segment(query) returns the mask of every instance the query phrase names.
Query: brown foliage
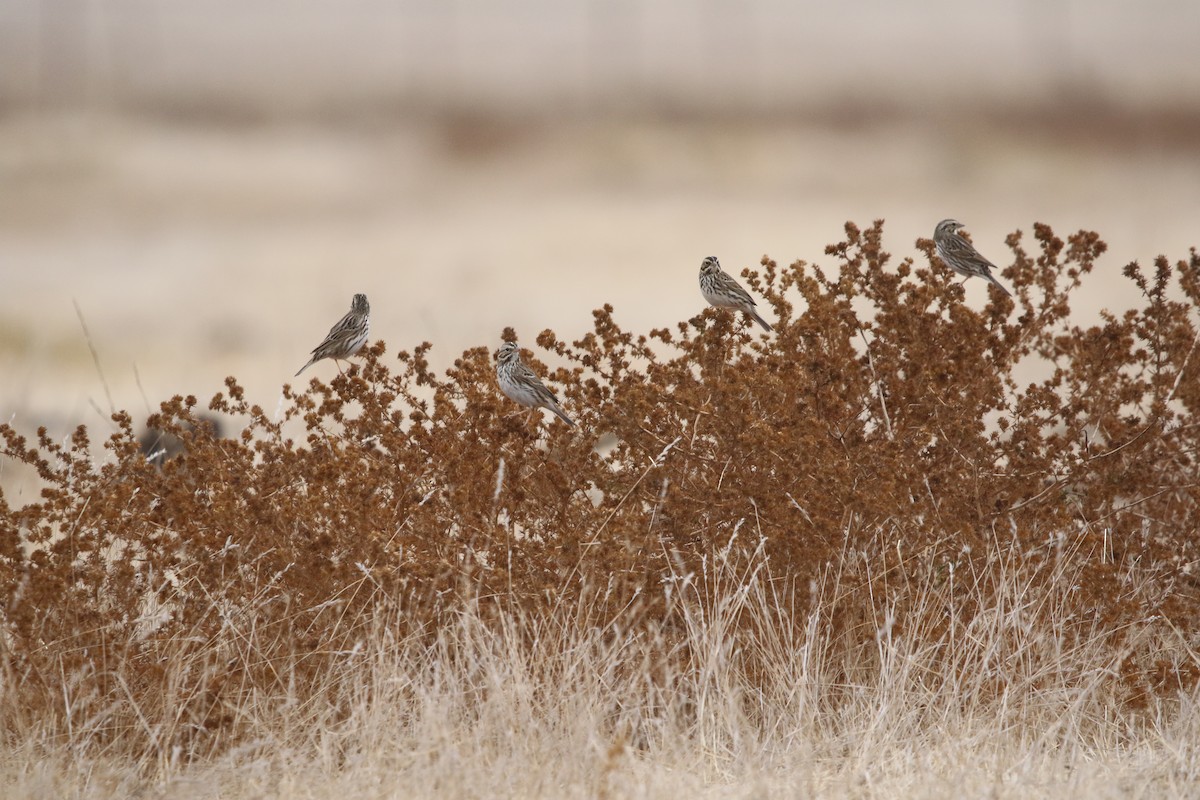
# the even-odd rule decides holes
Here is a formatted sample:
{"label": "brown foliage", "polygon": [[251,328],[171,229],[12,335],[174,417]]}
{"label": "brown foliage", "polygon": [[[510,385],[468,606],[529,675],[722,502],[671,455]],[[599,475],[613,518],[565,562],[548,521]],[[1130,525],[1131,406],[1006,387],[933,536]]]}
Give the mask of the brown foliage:
{"label": "brown foliage", "polygon": [[[763,263],[745,279],[775,309],[777,335],[762,337],[738,316],[710,309],[675,327],[637,335],[621,329],[609,304],[594,312],[593,331],[568,344],[546,330],[535,341],[564,365],[550,371],[528,356],[580,424],[576,430],[511,404],[496,391],[490,347],[467,350],[442,376],[430,369],[428,342],[385,365],[382,342],[344,376],[286,391],[283,419],[272,423],[230,377],[208,409],[248,420],[236,439],[216,438],[195,420],[197,399],[176,397],[147,423],[184,440],[188,452],[158,467],[140,454],[131,417],[120,412],[99,464],[83,427],[63,446],[41,433],[35,447],[3,425],[4,456],[35,466],[45,484],[41,501],[16,510],[0,502],[0,568],[6,682],[19,687],[23,714],[50,714],[72,695],[104,743],[141,735],[131,713],[99,712],[115,700],[132,700],[142,716],[180,719],[178,738],[236,729],[236,697],[255,690],[303,694],[335,656],[366,636],[374,613],[403,597],[410,630],[432,629],[462,601],[526,612],[577,607],[595,625],[614,619],[672,630],[671,576],[702,570],[720,548],[765,549],[786,621],[804,620],[812,586],[836,570],[844,594],[821,614],[850,643],[875,636],[882,607],[895,610],[895,626],[937,638],[942,621],[904,617],[912,586],[939,586],[950,568],[972,578],[944,584],[947,605],[985,604],[997,575],[995,553],[1014,544],[1030,582],[1053,581],[1070,562],[1080,575],[1071,613],[1109,630],[1157,615],[1182,631],[1197,631],[1194,578],[1200,391],[1194,312],[1200,304],[1200,258],[1124,270],[1142,297],[1136,308],[1085,329],[1071,323],[1068,298],[1106,248],[1096,233],[1080,232],[1063,241],[1039,223],[1030,255],[1019,232],[1010,236],[1012,301],[993,291],[982,311],[972,309],[925,239],[917,242],[927,264],[889,262],[879,221],[865,231],[847,223],[845,240],[826,249],[830,265]],[[1130,697],[1192,686],[1194,673],[1165,673],[1162,661],[1131,651],[1124,670]]]}

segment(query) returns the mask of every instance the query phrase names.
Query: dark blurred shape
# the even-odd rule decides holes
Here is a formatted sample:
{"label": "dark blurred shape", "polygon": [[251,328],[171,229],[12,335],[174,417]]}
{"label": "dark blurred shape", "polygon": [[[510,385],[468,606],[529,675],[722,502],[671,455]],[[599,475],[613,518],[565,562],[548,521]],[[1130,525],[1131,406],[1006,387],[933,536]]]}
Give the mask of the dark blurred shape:
{"label": "dark blurred shape", "polygon": [[[173,432],[156,428],[148,428],[138,439],[140,451],[151,463],[160,468],[168,461],[186,452],[186,442]],[[223,434],[223,426],[215,416],[208,414],[197,415],[195,422],[183,422],[180,426],[183,432],[204,434],[212,438],[221,438]]]}

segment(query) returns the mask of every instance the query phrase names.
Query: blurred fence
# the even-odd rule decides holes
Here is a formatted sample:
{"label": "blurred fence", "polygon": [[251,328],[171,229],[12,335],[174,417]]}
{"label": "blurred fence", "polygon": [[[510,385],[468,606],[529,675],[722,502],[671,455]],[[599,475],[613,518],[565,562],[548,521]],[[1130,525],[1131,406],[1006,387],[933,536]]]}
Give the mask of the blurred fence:
{"label": "blurred fence", "polygon": [[1200,95],[1200,68],[1194,34],[1200,27],[1200,4],[1186,0],[1153,0],[1136,4],[1111,0],[1051,0],[969,5],[949,0],[863,0],[845,4],[776,0],[655,0],[257,0],[3,0],[0,4],[0,104],[13,105],[226,110],[232,113],[304,112],[373,106],[384,112],[395,106],[573,111],[648,107],[710,111],[881,103],[923,107],[966,100],[1056,102],[1075,94],[1153,104],[1196,104]]}

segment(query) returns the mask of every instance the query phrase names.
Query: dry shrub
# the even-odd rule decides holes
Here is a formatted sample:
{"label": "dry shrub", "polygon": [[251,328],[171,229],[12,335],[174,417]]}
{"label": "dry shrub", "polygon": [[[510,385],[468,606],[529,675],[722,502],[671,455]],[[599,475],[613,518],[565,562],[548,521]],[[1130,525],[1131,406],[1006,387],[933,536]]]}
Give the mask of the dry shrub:
{"label": "dry shrub", "polygon": [[[1124,270],[1141,297],[1134,309],[1085,329],[1072,324],[1067,299],[1106,248],[1096,233],[1080,232],[1063,241],[1039,223],[1032,256],[1012,234],[1011,300],[992,291],[982,312],[971,309],[947,270],[906,259],[891,267],[878,222],[825,250],[833,265],[763,263],[746,280],[774,308],[778,334],[762,339],[737,316],[709,309],[676,327],[638,335],[622,330],[608,304],[594,313],[593,331],[568,345],[546,330],[536,342],[564,365],[547,373],[579,428],[518,410],[495,390],[490,347],[469,349],[442,376],[430,368],[427,342],[385,366],[382,342],[344,376],[285,391],[283,418],[272,422],[232,379],[207,407],[218,415],[248,420],[236,439],[218,438],[199,424],[196,398],[173,398],[147,424],[183,440],[187,453],[160,466],[140,454],[131,416],[120,412],[99,464],[85,428],[61,445],[42,432],[35,447],[3,425],[4,456],[36,467],[45,485],[41,501],[18,509],[0,502],[5,729],[11,737],[35,723],[111,752],[207,754],[239,741],[255,697],[323,707],[334,720],[355,690],[327,676],[372,637],[383,614],[401,637],[431,637],[466,606],[498,626],[525,619],[522,636],[538,637],[538,620],[570,620],[594,630],[652,631],[661,653],[643,662],[652,683],[687,664],[696,613],[716,613],[737,596],[737,584],[706,582],[716,556],[766,570],[765,611],[729,614],[718,635],[803,649],[819,627],[823,668],[844,688],[886,668],[879,637],[904,637],[938,666],[937,677],[981,697],[1009,692],[1006,658],[1029,663],[1026,650],[1002,648],[1008,631],[1035,637],[1051,619],[1058,649],[1102,637],[1117,658],[1107,689],[1131,710],[1195,684],[1196,664],[1166,657],[1146,630],[1176,631],[1194,644],[1197,629],[1196,450],[1200,428],[1194,312],[1200,300],[1200,258]],[[768,654],[744,646],[737,666],[748,686],[764,678]],[[997,632],[983,663],[961,648],[981,625]],[[932,265],[932,241],[917,244]]]}

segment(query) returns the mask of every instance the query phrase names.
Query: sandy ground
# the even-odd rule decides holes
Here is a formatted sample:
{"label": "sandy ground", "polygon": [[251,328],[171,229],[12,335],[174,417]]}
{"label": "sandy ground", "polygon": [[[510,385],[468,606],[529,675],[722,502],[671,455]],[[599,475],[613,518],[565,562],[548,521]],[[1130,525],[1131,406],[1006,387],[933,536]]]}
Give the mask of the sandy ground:
{"label": "sandy ground", "polygon": [[[58,435],[81,422],[106,430],[109,403],[141,415],[176,392],[208,399],[233,374],[265,409],[276,409],[280,390],[359,290],[372,299],[372,337],[385,339],[391,352],[430,340],[436,364],[448,364],[464,347],[495,344],[503,327],[511,324],[527,342],[547,326],[571,338],[589,329],[591,309],[612,302],[622,323],[640,331],[688,318],[703,306],[694,278],[701,258],[716,254],[731,272],[756,263],[765,252],[783,263],[799,258],[824,263],[823,246],[841,237],[843,222],[886,218],[890,250],[901,258],[945,216],[963,220],[982,252],[1005,265],[1004,235],[1043,220],[1063,234],[1083,227],[1100,231],[1111,247],[1076,308],[1082,322],[1130,300],[1120,267],[1162,253],[1181,259],[1200,239],[1200,146],[1186,136],[1104,136],[1085,125],[1029,130],[974,120],[695,122],[682,121],[530,122],[462,118],[356,125],[250,124],[77,115],[9,117],[0,121],[0,416],[25,432],[45,423]],[[78,303],[98,353],[103,382],[92,359],[73,303]],[[971,282],[967,302],[985,303],[985,285]],[[326,361],[311,372],[327,378],[336,368]],[[0,466],[0,481],[11,484],[13,468]]]}

